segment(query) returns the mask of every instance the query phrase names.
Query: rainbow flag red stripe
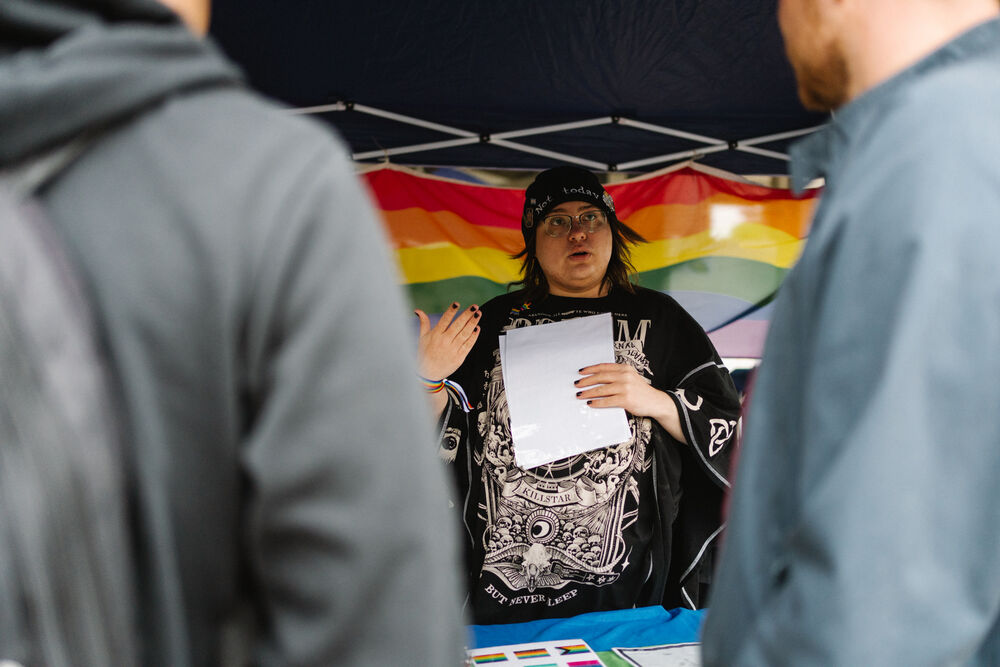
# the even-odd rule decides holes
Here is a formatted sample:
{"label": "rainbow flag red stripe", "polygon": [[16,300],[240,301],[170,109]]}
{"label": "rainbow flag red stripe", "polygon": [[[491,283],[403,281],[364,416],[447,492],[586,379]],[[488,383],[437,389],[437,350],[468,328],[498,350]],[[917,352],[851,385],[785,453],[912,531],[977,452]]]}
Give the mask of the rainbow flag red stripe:
{"label": "rainbow flag red stripe", "polygon": [[567,667],[602,667],[602,663],[596,659],[587,659],[589,660],[577,661],[571,661],[567,663]]}
{"label": "rainbow flag red stripe", "polygon": [[[740,179],[689,167],[646,176],[607,186],[616,203],[618,217],[650,241],[632,249],[638,284],[674,295],[709,332],[732,322],[768,303],[802,250],[817,192],[796,200],[789,191],[750,184]],[[413,305],[431,314],[441,313],[454,300],[466,305],[483,302],[501,293],[520,277],[520,262],[510,257],[523,248],[520,224],[524,194],[522,189],[483,186],[422,175],[401,167],[385,165],[362,174],[385,220],[389,239]]]}

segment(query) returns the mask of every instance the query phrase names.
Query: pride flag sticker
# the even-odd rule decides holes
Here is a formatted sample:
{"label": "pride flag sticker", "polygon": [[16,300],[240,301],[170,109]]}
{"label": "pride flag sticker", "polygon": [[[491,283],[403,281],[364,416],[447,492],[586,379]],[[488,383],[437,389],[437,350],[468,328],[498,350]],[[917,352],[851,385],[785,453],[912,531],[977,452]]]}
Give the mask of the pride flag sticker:
{"label": "pride flag sticker", "polygon": [[582,639],[564,639],[556,641],[542,641],[512,645],[485,647],[468,651],[468,665],[497,665],[523,667],[603,667],[596,653]]}
{"label": "pride flag sticker", "polygon": [[514,653],[519,660],[526,660],[536,658],[547,657],[551,656],[549,652],[546,648],[533,648],[531,649],[515,650]]}
{"label": "pride flag sticker", "polygon": [[590,648],[585,644],[581,643],[582,644],[576,644],[564,646],[559,646],[557,647],[560,652],[559,655],[570,655],[590,652]]}

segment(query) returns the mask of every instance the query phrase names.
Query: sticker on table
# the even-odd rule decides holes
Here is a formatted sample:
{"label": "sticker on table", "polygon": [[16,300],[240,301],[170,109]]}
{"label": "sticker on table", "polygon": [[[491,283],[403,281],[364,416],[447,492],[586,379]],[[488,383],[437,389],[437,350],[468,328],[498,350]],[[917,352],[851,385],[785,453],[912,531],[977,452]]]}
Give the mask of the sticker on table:
{"label": "sticker on table", "polygon": [[468,665],[496,665],[504,667],[603,667],[597,655],[583,640],[577,639],[555,641],[544,641],[512,645],[487,647],[468,651]]}
{"label": "sticker on table", "polygon": [[683,643],[639,648],[612,648],[613,653],[635,667],[701,667],[700,643]]}

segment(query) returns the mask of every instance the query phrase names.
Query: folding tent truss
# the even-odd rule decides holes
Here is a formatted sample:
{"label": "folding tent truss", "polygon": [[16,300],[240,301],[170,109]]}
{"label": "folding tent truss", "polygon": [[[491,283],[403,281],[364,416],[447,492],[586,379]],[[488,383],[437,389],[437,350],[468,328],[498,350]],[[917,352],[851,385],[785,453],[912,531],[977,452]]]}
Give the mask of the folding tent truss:
{"label": "folding tent truss", "polygon": [[[579,121],[487,134],[481,134],[351,102],[340,101],[330,104],[292,109],[293,114],[315,114],[339,111],[353,111],[439,132],[457,138],[372,151],[353,153],[353,160],[361,161],[482,143],[487,143],[518,151],[586,167],[594,171],[615,172],[695,159],[707,154],[730,150],[754,154],[777,160],[788,161],[790,157],[785,153],[760,147],[761,145],[802,136],[813,132],[822,126],[817,126],[735,141],[728,141],[618,116],[608,116]],[[598,162],[573,155],[543,149],[512,140],[524,137],[555,133],[603,125],[619,125],[705,144],[696,148],[615,164]]]}

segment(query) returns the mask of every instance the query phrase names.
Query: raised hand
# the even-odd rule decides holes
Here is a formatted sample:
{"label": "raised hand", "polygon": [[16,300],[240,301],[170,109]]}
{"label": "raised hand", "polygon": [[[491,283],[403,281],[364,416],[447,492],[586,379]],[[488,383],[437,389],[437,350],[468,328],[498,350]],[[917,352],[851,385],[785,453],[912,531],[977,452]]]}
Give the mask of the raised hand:
{"label": "raised hand", "polygon": [[439,380],[447,377],[461,366],[476,340],[480,332],[478,324],[481,314],[477,306],[473,305],[459,314],[459,305],[456,301],[443,314],[435,326],[431,327],[429,318],[425,312],[418,309],[414,311],[420,321],[420,331],[418,349],[418,366],[420,374],[425,378],[431,380]]}
{"label": "raised hand", "polygon": [[574,383],[578,390],[577,396],[581,400],[586,400],[591,407],[598,408],[619,407],[636,416],[653,418],[663,426],[671,436],[682,442],[686,442],[675,403],[667,393],[655,388],[631,366],[625,364],[606,363],[585,367],[579,371],[584,376]]}

